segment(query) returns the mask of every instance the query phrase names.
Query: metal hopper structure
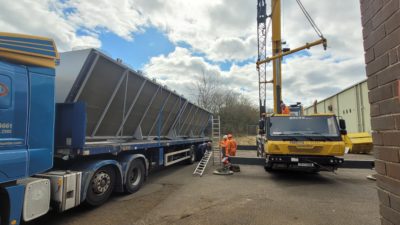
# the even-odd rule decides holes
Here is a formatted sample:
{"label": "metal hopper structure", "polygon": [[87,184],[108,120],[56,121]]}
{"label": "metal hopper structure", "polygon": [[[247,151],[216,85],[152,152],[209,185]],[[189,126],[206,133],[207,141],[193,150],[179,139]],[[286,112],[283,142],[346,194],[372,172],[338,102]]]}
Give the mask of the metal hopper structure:
{"label": "metal hopper structure", "polygon": [[56,103],[69,103],[84,102],[86,109],[86,140],[117,139],[157,139],[164,138],[173,139],[204,136],[204,131],[208,124],[212,114],[204,109],[195,105],[185,98],[139,73],[118,61],[95,49],[84,49],[60,54],[61,64],[57,67],[56,88]]}

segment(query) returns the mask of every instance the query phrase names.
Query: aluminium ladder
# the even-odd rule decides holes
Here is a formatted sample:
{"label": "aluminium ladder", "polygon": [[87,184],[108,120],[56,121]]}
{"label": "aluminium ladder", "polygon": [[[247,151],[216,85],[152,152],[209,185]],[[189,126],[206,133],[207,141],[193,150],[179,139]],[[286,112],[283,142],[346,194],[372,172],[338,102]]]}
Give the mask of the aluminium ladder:
{"label": "aluminium ladder", "polygon": [[214,115],[212,118],[212,131],[211,131],[213,158],[213,165],[219,164],[221,167],[221,156],[222,158],[220,146],[221,134],[221,129],[220,118],[219,116],[214,118]]}
{"label": "aluminium ladder", "polygon": [[213,115],[212,120],[211,138],[212,142],[212,148],[210,151],[206,151],[203,156],[192,175],[198,175],[202,176],[211,157],[213,157],[213,165],[215,165],[215,161],[219,162],[220,165],[221,163],[221,153],[219,144],[220,138],[220,118],[218,115],[215,119]]}
{"label": "aluminium ladder", "polygon": [[202,176],[204,172],[206,167],[209,160],[213,154],[213,152],[207,150],[204,154],[204,155],[198,164],[196,168],[193,173],[193,175],[197,175]]}

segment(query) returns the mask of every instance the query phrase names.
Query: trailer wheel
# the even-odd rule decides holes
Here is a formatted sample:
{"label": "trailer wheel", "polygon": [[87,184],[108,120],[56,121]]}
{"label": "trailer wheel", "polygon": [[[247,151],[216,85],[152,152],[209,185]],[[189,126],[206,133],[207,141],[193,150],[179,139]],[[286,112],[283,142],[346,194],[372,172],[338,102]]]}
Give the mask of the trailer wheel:
{"label": "trailer wheel", "polygon": [[110,166],[104,166],[106,167],[102,167],[95,172],[90,181],[87,192],[86,200],[85,200],[88,205],[93,206],[97,206],[101,205],[107,201],[113,191],[115,183],[115,175],[116,177],[115,170]]}
{"label": "trailer wheel", "polygon": [[145,173],[145,167],[142,160],[138,159],[135,159],[130,163],[125,180],[125,185],[124,185],[126,194],[127,193],[133,193],[139,190],[142,185],[144,181]]}
{"label": "trailer wheel", "polygon": [[193,144],[190,148],[190,157],[187,161],[188,164],[193,164],[196,160],[195,147]]}

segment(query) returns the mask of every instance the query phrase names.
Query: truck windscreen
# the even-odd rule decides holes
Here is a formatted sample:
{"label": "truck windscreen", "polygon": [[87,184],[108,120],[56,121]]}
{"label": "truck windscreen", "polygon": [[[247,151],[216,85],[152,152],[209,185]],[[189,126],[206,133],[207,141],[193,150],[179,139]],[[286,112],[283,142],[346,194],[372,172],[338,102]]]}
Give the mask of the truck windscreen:
{"label": "truck windscreen", "polygon": [[269,139],[280,140],[309,140],[313,141],[326,140],[341,140],[340,134],[335,116],[296,116],[292,117],[268,117],[267,131]]}

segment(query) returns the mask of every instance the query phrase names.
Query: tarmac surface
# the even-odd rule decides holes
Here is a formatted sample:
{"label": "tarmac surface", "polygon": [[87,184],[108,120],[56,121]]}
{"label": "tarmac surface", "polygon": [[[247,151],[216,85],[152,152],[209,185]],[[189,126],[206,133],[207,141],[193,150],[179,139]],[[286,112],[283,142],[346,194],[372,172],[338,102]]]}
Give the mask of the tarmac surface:
{"label": "tarmac surface", "polygon": [[142,189],[132,195],[115,194],[105,205],[95,208],[78,207],[63,213],[57,213],[51,212],[42,218],[27,224],[54,225],[112,225],[119,224],[123,225],[172,224],[205,224],[258,224],[262,225],[301,224],[309,225],[318,224],[376,225],[380,223],[379,217],[378,200],[374,181],[367,180],[366,176],[375,172],[367,169],[339,169],[336,174],[329,172],[321,172],[317,174],[294,172],[277,172],[269,173],[265,172],[262,166],[241,165],[241,172],[230,176],[212,175],[214,168],[211,161],[203,177],[194,177],[192,173],[196,165],[177,165],[151,174]]}

